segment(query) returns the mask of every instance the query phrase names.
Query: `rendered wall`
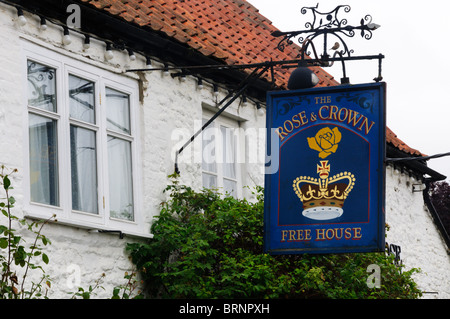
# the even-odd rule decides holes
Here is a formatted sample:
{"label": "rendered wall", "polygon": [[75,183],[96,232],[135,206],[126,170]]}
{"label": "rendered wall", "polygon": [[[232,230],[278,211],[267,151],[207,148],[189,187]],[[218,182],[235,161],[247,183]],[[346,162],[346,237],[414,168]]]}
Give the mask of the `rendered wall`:
{"label": "rendered wall", "polygon": [[388,166],[386,175],[386,223],[391,227],[387,234],[386,242],[400,246],[401,250],[400,257],[407,270],[413,268],[420,268],[422,272],[414,277],[420,289],[425,292],[422,298],[433,298],[446,299],[450,298],[450,257],[445,242],[435,226],[432,217],[424,203],[422,192],[412,192],[413,184],[421,184],[421,182]]}

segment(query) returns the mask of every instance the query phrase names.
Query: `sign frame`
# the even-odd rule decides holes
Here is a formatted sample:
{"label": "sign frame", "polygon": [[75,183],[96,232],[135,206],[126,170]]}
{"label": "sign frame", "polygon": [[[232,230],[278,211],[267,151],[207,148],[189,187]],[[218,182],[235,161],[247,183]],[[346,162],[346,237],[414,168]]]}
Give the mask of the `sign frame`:
{"label": "sign frame", "polygon": [[[386,82],[367,83],[286,91],[272,91],[267,93],[266,138],[266,153],[270,162],[266,161],[264,204],[264,252],[271,254],[310,254],[380,252],[385,250],[385,166],[386,144]],[[275,162],[278,169],[272,168]]]}

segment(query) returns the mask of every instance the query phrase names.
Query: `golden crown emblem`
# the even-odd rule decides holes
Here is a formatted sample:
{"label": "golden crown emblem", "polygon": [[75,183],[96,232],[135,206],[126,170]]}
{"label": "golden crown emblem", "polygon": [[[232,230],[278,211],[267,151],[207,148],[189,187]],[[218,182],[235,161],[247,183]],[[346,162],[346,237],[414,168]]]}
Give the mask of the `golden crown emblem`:
{"label": "golden crown emblem", "polygon": [[306,217],[319,220],[325,220],[340,217],[343,213],[344,201],[352,190],[356,180],[354,175],[349,172],[345,172],[339,173],[329,178],[331,166],[327,161],[321,161],[317,166],[317,171],[319,178],[304,176],[297,177],[293,182],[294,191],[303,203],[303,210],[302,214]]}

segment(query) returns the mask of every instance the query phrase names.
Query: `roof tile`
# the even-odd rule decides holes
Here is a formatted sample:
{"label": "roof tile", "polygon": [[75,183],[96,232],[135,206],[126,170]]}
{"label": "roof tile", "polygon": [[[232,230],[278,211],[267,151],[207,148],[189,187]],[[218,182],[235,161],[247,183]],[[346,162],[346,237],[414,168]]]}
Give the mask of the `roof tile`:
{"label": "roof tile", "polygon": [[[264,62],[271,59],[276,60],[292,60],[298,58],[300,48],[295,44],[287,46],[283,52],[276,49],[278,39],[271,36],[272,31],[277,30],[269,19],[261,15],[257,9],[245,0],[225,0],[221,1],[205,0],[79,0],[140,26],[147,26],[156,31],[162,31],[168,36],[188,45],[205,55],[221,59],[228,64],[238,64]],[[388,127],[386,133],[386,140],[396,148],[410,155],[423,156],[421,152],[410,147],[397,137]],[[274,67],[276,85],[285,89],[292,70]],[[320,80],[318,86],[331,86],[339,84],[331,75],[321,68],[313,68]],[[270,75],[266,75],[268,80]]]}
{"label": "roof tile", "polygon": [[387,127],[386,130],[386,142],[392,145],[396,148],[410,155],[421,156],[426,156],[426,155],[417,150],[410,147],[400,139],[397,136],[391,129]]}
{"label": "roof tile", "polygon": [[[268,19],[261,15],[258,10],[245,0],[231,0],[221,1],[203,0],[106,0],[80,0],[140,26],[147,26],[156,31],[161,31],[180,42],[185,43],[205,55],[224,60],[227,64],[263,62],[269,59],[278,60],[290,60],[298,58],[299,47],[294,45],[286,48],[284,52],[278,51],[276,47],[278,39],[271,36],[271,32],[277,30]],[[287,84],[290,72],[276,67],[275,77],[276,85],[284,88]],[[328,86],[338,84],[333,77],[320,68],[316,73],[321,79],[320,86]]]}

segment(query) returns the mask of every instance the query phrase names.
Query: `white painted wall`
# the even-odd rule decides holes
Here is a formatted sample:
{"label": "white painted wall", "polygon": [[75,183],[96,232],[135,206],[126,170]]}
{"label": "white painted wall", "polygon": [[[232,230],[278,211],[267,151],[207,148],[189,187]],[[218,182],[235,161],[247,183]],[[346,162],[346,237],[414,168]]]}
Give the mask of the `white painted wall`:
{"label": "white painted wall", "polygon": [[[26,87],[23,82],[22,43],[27,41],[103,69],[140,81],[141,89],[141,99],[138,112],[139,121],[141,162],[138,166],[142,185],[142,216],[148,229],[153,216],[159,212],[159,205],[165,198],[163,191],[169,181],[168,175],[174,172],[174,153],[201,125],[202,108],[206,105],[213,106],[227,94],[222,89],[218,97],[213,95],[212,88],[206,82],[203,89],[197,89],[196,78],[188,77],[185,82],[159,71],[143,74],[123,73],[127,68],[141,68],[145,66],[145,58],[139,55],[136,61],[130,62],[126,52],[116,52],[113,60],[106,62],[104,58],[105,44],[91,39],[91,48],[85,51],[81,48],[83,39],[72,33],[73,43],[66,47],[61,44],[62,30],[49,24],[48,31],[39,31],[39,17],[24,13],[28,20],[27,26],[19,27],[16,22],[16,9],[0,3],[0,42],[7,45],[0,46],[0,146],[0,163],[18,170],[13,179],[14,190],[13,195],[17,201],[13,214],[23,217],[25,185],[28,177],[23,174],[29,159],[23,157],[28,145],[23,143],[27,129],[27,108],[25,104]],[[45,248],[51,263],[42,266],[54,281],[48,295],[52,298],[67,298],[80,287],[86,288],[94,283],[102,274],[106,275],[101,284],[104,288],[98,290],[97,298],[109,298],[115,285],[125,284],[124,273],[133,269],[125,251],[125,243],[141,239],[129,236],[121,240],[117,235],[88,232],[88,228],[50,224],[43,231],[53,243]],[[411,182],[405,177],[395,175],[387,169],[387,222],[391,227],[386,241],[402,246],[401,258],[408,267],[421,267],[425,272],[417,277],[420,287],[427,291],[436,291],[440,294],[426,296],[448,298],[450,289],[448,275],[450,271],[450,262],[443,243],[424,205],[421,193],[411,193]],[[263,185],[264,133],[264,117],[258,116],[254,105],[242,106],[237,99],[227,111],[227,116],[240,122],[240,126],[247,137],[242,140],[242,148],[246,150],[247,158],[241,165],[242,183],[247,186]],[[180,181],[199,189],[201,185],[201,141],[198,139],[179,156]],[[251,190],[245,188],[244,196],[251,197]],[[20,230],[30,243],[30,238],[25,230]]]}
{"label": "white painted wall", "polygon": [[414,276],[419,288],[425,292],[422,298],[438,298],[446,299],[450,298],[450,257],[444,241],[437,229],[423,200],[422,192],[412,192],[413,184],[421,184],[421,182],[411,178],[408,174],[403,174],[388,165],[386,176],[386,223],[391,227],[387,234],[386,242],[400,246],[401,250],[400,257],[407,270],[413,268],[421,268],[421,273]]}

